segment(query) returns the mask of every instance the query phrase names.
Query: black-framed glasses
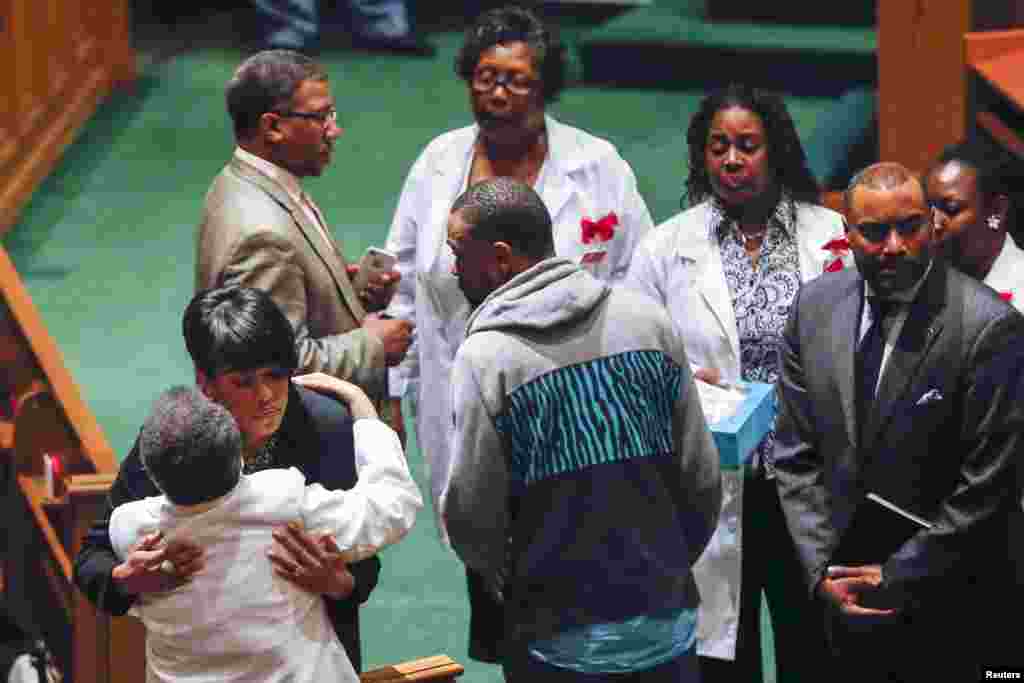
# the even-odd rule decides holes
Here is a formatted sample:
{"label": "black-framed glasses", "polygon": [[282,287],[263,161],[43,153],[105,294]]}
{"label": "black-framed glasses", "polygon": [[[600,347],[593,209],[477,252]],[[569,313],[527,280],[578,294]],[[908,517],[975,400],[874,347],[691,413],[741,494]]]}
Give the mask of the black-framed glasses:
{"label": "black-framed glasses", "polygon": [[531,92],[537,83],[536,79],[524,73],[507,72],[485,67],[474,72],[471,84],[473,90],[481,94],[490,92],[501,84],[511,93],[519,96],[526,96]]}
{"label": "black-framed glasses", "polygon": [[883,243],[891,231],[895,231],[902,239],[908,239],[924,228],[930,226],[932,222],[932,215],[930,213],[923,216],[909,218],[902,221],[887,223],[883,222],[875,223],[865,223],[849,226],[858,232],[868,241],[874,243]]}
{"label": "black-framed glasses", "polygon": [[321,112],[304,112],[288,110],[275,112],[278,116],[300,118],[319,122],[322,126],[326,127],[330,123],[337,124],[338,118],[338,111],[334,108]]}

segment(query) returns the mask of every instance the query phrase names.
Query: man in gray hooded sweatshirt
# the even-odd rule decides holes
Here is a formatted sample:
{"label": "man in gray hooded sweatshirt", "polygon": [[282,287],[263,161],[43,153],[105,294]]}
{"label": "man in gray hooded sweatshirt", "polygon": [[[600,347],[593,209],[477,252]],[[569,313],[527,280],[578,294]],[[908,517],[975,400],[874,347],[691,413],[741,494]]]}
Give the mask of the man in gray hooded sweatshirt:
{"label": "man in gray hooded sweatshirt", "polygon": [[632,291],[611,288],[568,259],[553,258],[551,219],[541,199],[530,187],[505,177],[477,183],[454,203],[447,231],[461,290],[476,308],[468,322],[467,337],[456,356],[453,374],[455,437],[451,474],[441,504],[454,550],[504,600],[506,628],[503,659],[506,681],[606,681],[628,674],[631,681],[698,681],[694,651],[698,596],[691,569],[714,530],[721,499],[718,454],[706,425],[683,348],[664,309]]}

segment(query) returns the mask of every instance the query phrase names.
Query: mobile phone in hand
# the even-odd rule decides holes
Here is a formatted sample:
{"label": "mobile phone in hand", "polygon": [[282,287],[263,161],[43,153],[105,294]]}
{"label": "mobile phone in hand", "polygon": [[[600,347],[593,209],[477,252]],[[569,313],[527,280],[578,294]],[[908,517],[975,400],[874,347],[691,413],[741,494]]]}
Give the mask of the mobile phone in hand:
{"label": "mobile phone in hand", "polygon": [[384,249],[371,246],[367,248],[359,262],[359,270],[352,282],[356,292],[363,292],[372,274],[384,272],[392,272],[397,262],[397,256],[393,253]]}

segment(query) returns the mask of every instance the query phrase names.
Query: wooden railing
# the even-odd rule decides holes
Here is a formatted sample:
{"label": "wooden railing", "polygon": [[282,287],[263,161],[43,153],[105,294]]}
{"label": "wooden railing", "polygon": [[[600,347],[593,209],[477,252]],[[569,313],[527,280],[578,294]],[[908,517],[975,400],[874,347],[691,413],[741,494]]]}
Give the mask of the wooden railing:
{"label": "wooden railing", "polygon": [[[0,247],[0,464],[6,471],[5,511],[6,551],[3,559],[5,599],[10,608],[39,631],[55,654],[67,680],[82,683],[143,680],[143,628],[135,618],[112,618],[96,609],[73,584],[72,565],[87,527],[101,513],[118,465],[114,453],[75,384],[6,252]],[[58,458],[66,474],[51,491],[44,472],[44,454]]]}
{"label": "wooden railing", "polygon": [[410,683],[414,682],[423,683],[427,682],[444,683],[453,680],[464,673],[464,668],[445,655],[438,655],[380,668],[365,672],[360,677],[361,683]]}
{"label": "wooden railing", "polygon": [[131,82],[135,76],[135,60],[130,44],[128,8],[130,0],[76,0],[72,1],[0,0],[0,58],[4,66],[4,76],[0,80],[0,235],[12,226],[34,190],[56,164],[62,153],[105,96],[117,85]]}

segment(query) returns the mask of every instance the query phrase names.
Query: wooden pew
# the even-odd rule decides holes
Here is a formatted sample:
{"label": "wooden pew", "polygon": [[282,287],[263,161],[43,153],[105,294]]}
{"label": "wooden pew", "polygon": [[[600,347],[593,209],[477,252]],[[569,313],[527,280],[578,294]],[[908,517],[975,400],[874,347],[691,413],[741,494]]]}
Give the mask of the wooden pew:
{"label": "wooden pew", "polygon": [[[3,559],[3,591],[8,606],[42,634],[69,682],[142,681],[144,668],[142,624],[132,618],[112,618],[94,609],[86,597],[73,586],[72,564],[86,529],[100,512],[118,467],[114,453],[65,366],[61,354],[42,321],[6,252],[0,248],[0,466],[3,472],[6,538]],[[52,492],[47,490],[42,455],[58,456],[66,474]]]}
{"label": "wooden pew", "polygon": [[453,681],[464,673],[464,668],[445,655],[437,655],[371,670],[363,673],[360,677],[361,683],[394,683],[431,682],[442,683]]}
{"label": "wooden pew", "polygon": [[135,77],[135,61],[129,34],[129,0],[95,0],[64,2],[28,0],[0,0],[0,53],[4,66],[4,77],[0,79],[0,235],[13,225],[34,190],[56,164],[76,134],[114,87],[130,83]]}

